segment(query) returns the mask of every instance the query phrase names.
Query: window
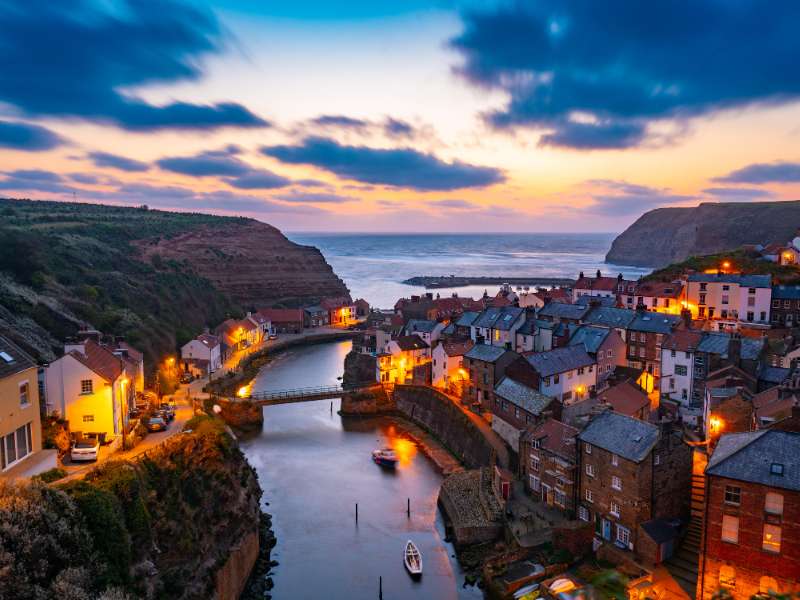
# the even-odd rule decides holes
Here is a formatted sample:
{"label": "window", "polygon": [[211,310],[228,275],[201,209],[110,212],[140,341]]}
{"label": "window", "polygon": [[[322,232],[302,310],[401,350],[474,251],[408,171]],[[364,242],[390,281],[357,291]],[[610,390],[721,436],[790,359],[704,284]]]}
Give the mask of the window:
{"label": "window", "polygon": [[754,314],[752,311],[748,311],[746,315],[746,319],[748,322],[752,322],[754,319]]}
{"label": "window", "polygon": [[654,453],[654,465],[656,466],[660,465],[660,455],[656,453],[655,455]]}
{"label": "window", "polygon": [[771,466],[770,471],[772,475],[783,476],[784,472],[784,465],[780,463],[772,463]]}
{"label": "window", "polygon": [[685,365],[675,365],[675,375],[682,376],[686,376],[688,372],[687,370],[687,366]]}
{"label": "window", "polygon": [[519,408],[515,407],[514,412],[515,418],[519,419],[520,415],[520,411]]}
{"label": "window", "polygon": [[585,491],[585,498],[587,502],[592,503],[593,503],[593,495],[591,490],[587,488]]}
{"label": "window", "polygon": [[93,394],[93,380],[81,380],[80,384],[81,386],[81,394]]}
{"label": "window", "polygon": [[673,348],[673,350],[671,350],[671,357],[674,358],[676,357],[676,352]]}
{"label": "window", "polygon": [[728,285],[723,285],[722,288],[723,291],[728,291],[730,290],[730,286]]}
{"label": "window", "polygon": [[30,402],[29,392],[30,390],[28,381],[25,381],[19,384],[19,398],[20,406],[23,407],[27,406]]}
{"label": "window", "polygon": [[751,296],[752,297],[748,297],[747,302],[747,306],[750,307],[755,306],[755,297]]}
{"label": "window", "polygon": [[598,360],[602,360],[604,355],[604,354],[603,350],[599,350],[597,354],[598,356],[597,355]]}
{"label": "window", "polygon": [[724,500],[725,504],[734,505],[739,506],[741,499],[741,488],[737,486],[726,486],[725,489]]}
{"label": "window", "polygon": [[775,308],[780,308],[780,300],[773,300],[772,307]]}
{"label": "window", "polygon": [[588,463],[585,467],[585,471],[588,477],[595,477],[595,470],[593,465],[589,464]]}
{"label": "window", "polygon": [[618,457],[616,454],[612,454],[611,461],[612,465],[614,466],[618,466],[619,462]]}
{"label": "window", "polygon": [[727,588],[735,588],[736,581],[735,572],[734,568],[728,565],[724,565],[720,567],[719,576],[719,586]]}
{"label": "window", "polygon": [[540,461],[538,457],[531,456],[531,470],[535,472],[538,472],[540,468]]}
{"label": "window", "polygon": [[619,477],[615,476],[612,476],[612,484],[611,484],[613,489],[621,491],[622,489],[622,481]]}
{"label": "window", "polygon": [[706,302],[706,294],[702,294],[702,292],[699,296],[699,304],[704,305]]}
{"label": "window", "polygon": [[767,316],[766,311],[761,311],[760,314],[760,321],[763,322],[767,320]]}
{"label": "window", "polygon": [[643,346],[639,348],[639,356],[643,358],[646,356],[646,348]]}
{"label": "window", "polygon": [[723,541],[736,544],[738,540],[739,518],[731,515],[723,515],[721,540]]}
{"label": "window", "polygon": [[617,540],[620,544],[626,548],[628,548],[630,544],[630,531],[626,528],[618,524],[617,527]]}
{"label": "window", "polygon": [[778,526],[769,524],[765,524],[764,527],[762,547],[765,551],[776,553],[780,553],[781,543],[781,528]]}
{"label": "window", "polygon": [[617,502],[611,501],[610,506],[610,514],[615,517],[619,517],[619,506]]}
{"label": "window", "polygon": [[585,444],[584,446],[586,455],[587,454],[592,454],[592,446],[589,444]]}
{"label": "window", "polygon": [[562,395],[562,401],[566,401],[571,400],[572,396],[572,390],[565,392]]}
{"label": "window", "polygon": [[590,518],[589,512],[587,508],[583,506],[579,506],[578,511],[578,516],[580,520],[588,522]]}
{"label": "window", "polygon": [[554,495],[554,500],[556,504],[562,507],[566,507],[566,495],[562,492],[558,490],[555,490]]}
{"label": "window", "polygon": [[701,291],[706,291],[707,287],[707,283],[700,283],[700,285],[699,287]]}
{"label": "window", "polygon": [[557,373],[553,378],[553,382],[554,384],[558,384],[560,381],[560,377]]}
{"label": "window", "polygon": [[613,349],[609,349],[606,351],[606,355],[608,359],[614,358],[613,357]]}
{"label": "window", "polygon": [[783,514],[783,495],[769,491],[766,495],[765,504],[765,512],[776,515],[779,515]]}
{"label": "window", "polygon": [[0,446],[2,446],[2,451],[0,451],[0,469],[4,469],[21,460],[29,454],[32,450],[32,445],[31,424],[29,423],[18,428],[14,431],[0,438]]}
{"label": "window", "polygon": [[540,448],[540,439],[534,439],[533,442],[533,448],[538,449]]}
{"label": "window", "polygon": [[94,415],[83,415],[82,419],[84,423],[94,422]]}

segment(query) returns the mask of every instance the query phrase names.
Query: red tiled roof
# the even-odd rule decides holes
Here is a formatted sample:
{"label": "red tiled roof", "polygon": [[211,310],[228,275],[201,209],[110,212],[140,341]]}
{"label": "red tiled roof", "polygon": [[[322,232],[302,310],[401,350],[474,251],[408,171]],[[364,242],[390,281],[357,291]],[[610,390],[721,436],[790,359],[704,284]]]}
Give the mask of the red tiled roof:
{"label": "red tiled roof", "polygon": [[687,351],[696,349],[703,336],[703,332],[698,330],[683,329],[679,329],[674,331],[663,341],[662,348],[670,350]]}
{"label": "red tiled roof", "polygon": [[757,419],[764,417],[772,418],[778,420],[790,416],[793,407],[799,404],[798,397],[793,393],[782,395],[782,389],[777,386],[766,390],[753,396],[752,403],[755,413]]}
{"label": "red tiled roof", "polygon": [[109,350],[99,345],[92,340],[85,340],[82,353],[76,350],[69,351],[69,354],[110,383],[116,380],[123,371],[123,361]]}
{"label": "red tiled roof", "polygon": [[579,432],[579,430],[555,419],[551,417],[530,431],[526,436],[528,439],[539,440],[540,447],[546,450],[568,459],[574,459],[576,455],[576,448],[575,439]]}
{"label": "red tiled roof", "polygon": [[574,287],[576,289],[583,290],[616,291],[619,284],[626,285],[634,283],[626,280],[619,281],[617,277],[584,277],[577,280]]}
{"label": "red tiled roof", "polygon": [[643,282],[636,285],[635,295],[664,298],[676,299],[681,296],[682,288],[682,284],[678,283],[664,282]]}
{"label": "red tiled roof", "polygon": [[402,336],[395,340],[401,350],[405,351],[418,350],[430,347],[429,345],[417,335],[408,335],[406,336]]}
{"label": "red tiled roof", "polygon": [[473,340],[466,340],[460,341],[451,340],[443,342],[443,351],[449,356],[462,356],[468,352],[474,345]]}
{"label": "red tiled roof", "polygon": [[297,309],[265,308],[258,311],[258,312],[274,323],[299,322],[303,322],[303,309]]}
{"label": "red tiled roof", "polygon": [[637,386],[627,381],[625,381],[599,394],[600,401],[611,405],[614,411],[629,416],[636,416],[644,407],[649,406],[649,399],[646,393]]}

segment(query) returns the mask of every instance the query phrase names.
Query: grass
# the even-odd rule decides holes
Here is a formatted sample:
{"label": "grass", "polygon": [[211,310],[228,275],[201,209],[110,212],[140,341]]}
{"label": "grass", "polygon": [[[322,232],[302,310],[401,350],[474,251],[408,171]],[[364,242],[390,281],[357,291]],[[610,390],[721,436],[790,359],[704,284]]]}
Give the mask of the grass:
{"label": "grass", "polygon": [[800,269],[794,266],[782,266],[766,260],[761,259],[757,253],[740,249],[735,251],[703,256],[693,256],[681,262],[673,264],[653,272],[643,279],[650,281],[672,281],[688,271],[701,272],[708,270],[716,270],[726,261],[731,264],[730,270],[737,273],[748,274],[768,274],[772,276],[775,283],[788,284],[800,284]]}

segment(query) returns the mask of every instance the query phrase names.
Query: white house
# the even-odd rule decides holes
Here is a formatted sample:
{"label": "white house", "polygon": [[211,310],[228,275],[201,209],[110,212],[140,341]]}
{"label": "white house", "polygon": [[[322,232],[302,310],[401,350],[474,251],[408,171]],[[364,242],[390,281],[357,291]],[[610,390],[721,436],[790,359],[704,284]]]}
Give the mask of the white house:
{"label": "white house", "polygon": [[212,373],[221,368],[222,364],[221,344],[219,338],[208,333],[204,333],[186,343],[181,349],[181,359],[183,363],[184,371],[193,373],[195,375],[204,375]]}
{"label": "white house", "polygon": [[687,279],[686,292],[686,301],[693,317],[697,319],[717,321],[718,328],[723,329],[743,323],[768,327],[770,322],[770,312],[772,288],[770,275],[710,274],[690,274]]}
{"label": "white house", "polygon": [[596,385],[597,379],[597,372],[595,359],[589,355],[583,345],[578,345],[561,347],[545,352],[528,355],[526,359],[533,367],[540,379],[538,392],[558,399],[565,405],[569,405],[587,398]]}
{"label": "white house", "polygon": [[450,391],[459,396],[461,395],[460,384],[470,378],[463,368],[463,356],[475,345],[471,340],[461,341],[448,341],[437,344],[432,351],[432,385]]}
{"label": "white house", "polygon": [[410,319],[406,325],[405,330],[406,335],[417,335],[431,347],[437,342],[442,332],[447,325],[433,320]]}
{"label": "white house", "polygon": [[633,292],[636,286],[636,282],[625,280],[621,274],[616,277],[604,277],[598,269],[595,277],[587,277],[581,272],[572,290],[572,301],[576,302],[580,296],[601,297],[615,297],[627,292]]}
{"label": "white house", "polygon": [[485,344],[512,349],[516,346],[516,333],[526,321],[526,313],[525,309],[513,306],[505,306],[503,307],[490,307],[480,313],[471,326],[471,338],[475,341],[482,340]]}
{"label": "white house", "polygon": [[56,412],[68,420],[71,432],[104,433],[107,439],[118,443],[128,421],[129,409],[133,402],[133,383],[122,359],[93,340],[88,339],[81,342],[66,344],[64,356],[49,364],[45,371],[45,386],[48,413]]}
{"label": "white house", "polygon": [[518,353],[533,352],[544,352],[552,349],[553,337],[554,330],[558,324],[548,321],[536,320],[529,313],[521,327],[516,332],[516,341],[513,349]]}
{"label": "white house", "polygon": [[703,332],[695,330],[677,330],[664,339],[661,349],[661,360],[660,391],[661,395],[680,404],[680,412],[685,422],[696,422],[702,413],[702,406],[694,406],[692,401],[694,385],[695,370],[695,355],[703,337]]}

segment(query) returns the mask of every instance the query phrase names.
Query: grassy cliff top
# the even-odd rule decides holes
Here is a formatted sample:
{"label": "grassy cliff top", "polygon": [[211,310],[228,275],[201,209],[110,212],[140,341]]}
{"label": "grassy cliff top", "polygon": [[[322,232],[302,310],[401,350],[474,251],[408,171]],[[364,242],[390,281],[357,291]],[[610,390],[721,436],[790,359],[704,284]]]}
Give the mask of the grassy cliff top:
{"label": "grassy cliff top", "polygon": [[716,270],[726,261],[730,263],[730,271],[745,274],[767,274],[773,276],[773,282],[777,284],[800,284],[800,268],[792,266],[784,266],[762,259],[759,254],[741,249],[730,252],[726,252],[701,256],[692,256],[685,260],[654,271],[643,279],[653,281],[671,281],[690,271],[702,273],[707,270]]}

